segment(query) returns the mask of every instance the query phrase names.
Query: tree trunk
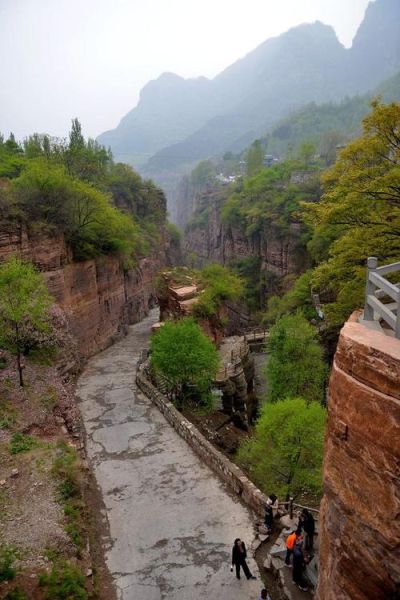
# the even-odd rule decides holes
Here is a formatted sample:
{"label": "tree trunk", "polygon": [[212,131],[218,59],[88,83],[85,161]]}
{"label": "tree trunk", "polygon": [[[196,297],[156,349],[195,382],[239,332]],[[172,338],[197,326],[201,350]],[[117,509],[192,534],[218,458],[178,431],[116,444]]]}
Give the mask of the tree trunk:
{"label": "tree trunk", "polygon": [[17,348],[17,362],[19,377],[19,384],[22,388],[24,386],[23,375],[23,368],[21,362],[21,352],[20,347],[19,332],[18,325],[19,324],[15,323],[16,346]]}
{"label": "tree trunk", "polygon": [[18,347],[17,354],[17,361],[19,377],[19,384],[22,388],[24,386],[23,375],[23,368],[21,364],[21,353]]}

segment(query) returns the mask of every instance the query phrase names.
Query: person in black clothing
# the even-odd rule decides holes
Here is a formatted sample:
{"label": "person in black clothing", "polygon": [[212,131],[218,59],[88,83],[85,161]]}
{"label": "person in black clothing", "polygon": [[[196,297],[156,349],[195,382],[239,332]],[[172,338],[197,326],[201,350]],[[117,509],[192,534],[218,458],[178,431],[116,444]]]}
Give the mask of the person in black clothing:
{"label": "person in black clothing", "polygon": [[236,538],[234,544],[232,551],[232,564],[231,571],[233,570],[233,566],[235,565],[236,571],[236,575],[237,579],[240,579],[240,568],[241,566],[247,579],[256,579],[250,571],[246,562],[247,553],[246,550],[245,543],[238,538]]}
{"label": "person in black clothing", "polygon": [[264,524],[268,531],[272,531],[273,521],[273,510],[271,504],[267,503],[265,506]]}
{"label": "person in black clothing", "polygon": [[313,549],[313,544],[315,529],[315,522],[311,512],[306,509],[304,509],[302,513],[303,517],[302,525],[305,535],[305,550],[311,552]]}
{"label": "person in black clothing", "polygon": [[293,583],[297,585],[302,591],[307,591],[307,587],[304,582],[303,575],[303,571],[306,565],[302,548],[302,544],[303,540],[300,536],[296,541],[293,551],[293,569],[292,571]]}

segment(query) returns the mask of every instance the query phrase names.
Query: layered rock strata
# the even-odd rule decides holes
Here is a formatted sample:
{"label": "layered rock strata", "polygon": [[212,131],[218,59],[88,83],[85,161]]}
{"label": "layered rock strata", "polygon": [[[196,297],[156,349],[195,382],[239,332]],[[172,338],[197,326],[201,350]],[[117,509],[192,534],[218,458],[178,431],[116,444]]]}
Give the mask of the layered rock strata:
{"label": "layered rock strata", "polygon": [[317,600],[393,600],[400,597],[400,370],[400,342],[382,332],[368,329],[354,315],[342,329],[335,357],[329,388],[328,425],[325,446],[324,471],[324,495],[322,503],[319,578],[317,592]]}
{"label": "layered rock strata", "polygon": [[155,300],[153,282],[157,273],[166,263],[166,257],[163,249],[153,252],[151,257],[141,259],[135,268],[124,269],[118,257],[109,255],[79,262],[74,261],[62,235],[49,236],[29,233],[26,227],[3,223],[0,235],[0,261],[12,254],[17,254],[37,265],[44,274],[50,292],[67,317],[69,330],[77,342],[79,352],[82,358],[86,358],[102,350],[113,342],[116,336],[121,335],[127,325],[137,322],[144,317]]}

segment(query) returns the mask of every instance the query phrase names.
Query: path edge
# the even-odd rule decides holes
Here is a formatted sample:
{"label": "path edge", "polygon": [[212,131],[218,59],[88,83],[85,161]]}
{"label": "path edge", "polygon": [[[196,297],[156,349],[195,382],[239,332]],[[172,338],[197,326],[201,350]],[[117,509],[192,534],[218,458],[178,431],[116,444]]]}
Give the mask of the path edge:
{"label": "path edge", "polygon": [[142,365],[138,365],[136,376],[136,383],[140,390],[154,403],[170,424],[202,460],[206,464],[210,467],[220,480],[227,484],[230,489],[237,496],[260,517],[264,517],[264,508],[267,502],[267,496],[252,483],[242,470],[219,451],[206,439],[196,426],[183,416],[167,398],[151,382],[146,376]]}

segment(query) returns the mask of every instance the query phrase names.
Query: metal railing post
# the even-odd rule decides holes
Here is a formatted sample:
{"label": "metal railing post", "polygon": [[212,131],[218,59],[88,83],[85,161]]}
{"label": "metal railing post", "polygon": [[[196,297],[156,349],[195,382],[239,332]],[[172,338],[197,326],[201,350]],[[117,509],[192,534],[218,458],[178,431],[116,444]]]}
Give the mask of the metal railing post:
{"label": "metal railing post", "polygon": [[399,289],[397,301],[397,309],[396,318],[395,333],[395,337],[398,339],[400,339],[400,286]]}
{"label": "metal railing post", "polygon": [[368,296],[374,294],[374,284],[370,280],[370,273],[375,271],[378,264],[377,257],[368,257],[367,262],[366,288],[365,295],[364,320],[371,321],[374,319],[374,312],[372,307],[368,303]]}

